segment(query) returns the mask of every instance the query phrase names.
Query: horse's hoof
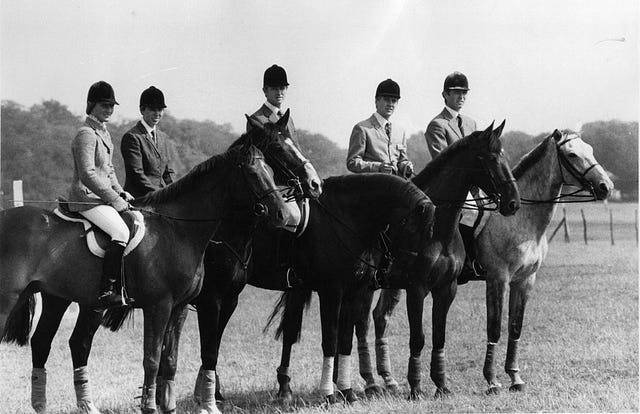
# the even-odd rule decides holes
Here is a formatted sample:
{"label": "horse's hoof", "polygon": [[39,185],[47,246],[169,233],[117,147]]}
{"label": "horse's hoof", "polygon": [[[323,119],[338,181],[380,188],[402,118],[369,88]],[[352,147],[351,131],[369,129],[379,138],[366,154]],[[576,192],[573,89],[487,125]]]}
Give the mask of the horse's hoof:
{"label": "horse's hoof", "polygon": [[399,394],[400,392],[399,386],[396,384],[386,385],[386,392],[388,395],[395,396]]}
{"label": "horse's hoof", "polygon": [[516,392],[524,392],[525,390],[525,384],[523,383],[519,383],[521,384],[514,384],[510,386],[509,391]]}
{"label": "horse's hoof", "polygon": [[339,393],[341,399],[345,402],[350,404],[355,402],[359,400],[355,393],[351,388],[348,389],[340,390]]}
{"label": "horse's hoof", "polygon": [[141,408],[141,414],[157,414],[157,410],[156,409],[148,408]]}
{"label": "horse's hoof", "polygon": [[494,385],[491,386],[490,385],[486,392],[486,395],[499,395],[501,390],[502,389],[498,386]]}
{"label": "horse's hoof", "polygon": [[423,393],[421,389],[417,388],[418,389],[413,389],[410,391],[408,399],[411,401],[415,401],[421,399],[422,399]]}
{"label": "horse's hoof", "polygon": [[445,398],[451,395],[452,393],[447,387],[437,388],[434,395],[434,399],[440,399]]}
{"label": "horse's hoof", "polygon": [[383,396],[384,394],[382,387],[376,384],[366,387],[364,391],[366,397],[369,398],[378,398]]}
{"label": "horse's hoof", "polygon": [[289,403],[293,401],[292,393],[290,391],[288,392],[284,392],[280,391],[277,395],[277,400],[280,404]]}
{"label": "horse's hoof", "polygon": [[219,391],[216,391],[215,394],[215,398],[216,402],[220,402],[221,403],[225,402],[225,398],[223,397]]}
{"label": "horse's hoof", "polygon": [[325,402],[331,405],[338,403],[338,399],[336,398],[335,394],[329,394],[331,395],[326,395],[324,398]]}

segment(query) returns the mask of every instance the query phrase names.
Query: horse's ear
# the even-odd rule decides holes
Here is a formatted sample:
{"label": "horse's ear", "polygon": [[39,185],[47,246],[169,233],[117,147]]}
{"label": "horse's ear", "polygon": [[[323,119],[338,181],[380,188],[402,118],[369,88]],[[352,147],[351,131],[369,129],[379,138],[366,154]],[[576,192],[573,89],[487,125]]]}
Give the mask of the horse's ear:
{"label": "horse's ear", "polygon": [[283,128],[288,124],[288,122],[290,115],[290,109],[287,109],[283,116],[279,119],[277,123],[278,127]]}
{"label": "horse's ear", "polygon": [[557,141],[560,141],[562,138],[562,133],[557,129],[556,128],[552,134],[553,138]]}
{"label": "horse's ear", "polygon": [[493,131],[493,135],[498,138],[501,136],[506,122],[506,120],[502,120],[504,121]]}
{"label": "horse's ear", "polygon": [[249,124],[253,126],[252,127],[256,128],[260,130],[264,130],[264,127],[262,123],[258,120],[246,114],[245,113],[245,117],[246,117]]}
{"label": "horse's ear", "polygon": [[492,134],[493,130],[493,126],[495,121],[494,121],[489,125],[490,126],[483,131],[482,131],[479,137],[479,138],[484,139],[490,138]]}

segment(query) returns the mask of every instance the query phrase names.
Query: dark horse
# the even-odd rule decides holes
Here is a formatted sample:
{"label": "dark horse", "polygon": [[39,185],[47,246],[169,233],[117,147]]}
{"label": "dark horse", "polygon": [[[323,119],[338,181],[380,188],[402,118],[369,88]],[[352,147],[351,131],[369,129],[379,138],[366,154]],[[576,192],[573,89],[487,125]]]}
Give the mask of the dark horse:
{"label": "dark horse", "polygon": [[[307,197],[317,197],[321,192],[321,182],[313,166],[300,152],[289,137],[284,136],[289,115],[288,110],[276,124],[263,125],[248,118],[254,127],[249,134],[242,135],[231,147],[243,145],[250,141],[263,152],[267,164],[273,168],[275,182],[293,188],[299,188]],[[38,411],[46,409],[46,374],[45,365],[49,355],[51,344],[61,322],[63,316],[71,301],[48,294],[43,292],[41,316],[31,340],[33,370],[32,375],[32,406]],[[78,407],[86,413],[98,413],[92,401],[89,384],[89,375],[86,367],[94,335],[103,319],[103,310],[80,304],[77,322],[69,342],[74,370],[74,383]],[[169,374],[176,369],[171,367],[166,374],[164,368],[174,364],[175,360],[161,363],[156,383],[158,400],[162,409],[171,410],[175,405],[175,397],[173,391],[173,377]],[[258,222],[248,215],[238,215],[229,225],[238,231],[217,238],[227,241],[231,238],[238,236],[249,237],[251,228]],[[117,331],[127,313],[122,309],[107,312],[107,323]],[[167,336],[168,347],[172,347],[177,339],[172,330]],[[185,313],[175,320],[174,327],[180,329],[186,317]],[[206,251],[213,250],[211,246]]]}
{"label": "dark horse", "polygon": [[[407,290],[407,309],[410,327],[410,354],[408,378],[412,397],[420,395],[420,357],[424,342],[422,319],[425,296],[431,291],[433,299],[432,321],[433,325],[433,346],[431,366],[431,375],[440,393],[448,393],[445,380],[444,359],[445,328],[448,310],[455,297],[457,286],[456,279],[462,268],[465,253],[458,227],[459,217],[469,190],[473,185],[481,188],[497,202],[501,215],[513,215],[520,206],[518,189],[503,154],[500,139],[504,123],[494,130],[492,125],[484,131],[477,131],[451,145],[411,180],[436,204],[435,219],[432,233],[427,233],[417,242],[404,239],[400,251],[417,252],[407,260],[393,260],[388,280],[390,288]],[[350,358],[354,328],[361,331],[365,330],[374,292],[367,288],[355,293],[352,299],[344,302],[340,322],[340,355],[336,380],[338,388],[348,401],[355,398],[350,387]],[[299,335],[304,299],[288,298],[283,300],[284,306],[283,318],[280,327],[283,332],[283,358],[279,370],[285,370],[289,363],[290,348]],[[280,381],[280,396],[290,400],[291,394],[287,377]],[[372,372],[363,374],[368,386],[374,384]],[[384,361],[379,361],[379,367],[384,372]],[[390,299],[397,303],[397,294]],[[361,367],[363,362],[371,366],[370,361],[361,361]]]}
{"label": "dark horse", "polygon": [[[123,260],[127,291],[135,299],[134,306],[144,311],[144,382],[142,390],[141,408],[144,413],[156,412],[156,377],[163,338],[189,301],[199,292],[202,281],[202,259],[209,240],[221,223],[232,219],[239,214],[254,216],[256,209],[266,215],[270,224],[281,227],[288,218],[288,211],[261,152],[249,142],[207,160],[172,185],[136,200],[133,205],[143,212],[146,228],[146,234],[140,245]],[[98,307],[96,297],[101,271],[101,260],[89,253],[80,227],[61,220],[50,212],[32,207],[21,207],[0,212],[0,334],[2,339],[26,345],[32,316],[33,293],[38,291],[89,307]]]}
{"label": "dark horse", "polygon": [[[500,337],[503,306],[506,288],[509,283],[509,301],[508,344],[504,369],[511,379],[510,391],[522,391],[524,387],[518,364],[518,346],[522,329],[526,303],[534,286],[536,273],[545,258],[548,249],[546,232],[557,206],[565,198],[561,193],[562,186],[570,186],[590,192],[598,199],[606,199],[612,190],[613,185],[607,174],[594,157],[592,147],[581,139],[576,132],[556,130],[522,158],[513,169],[522,197],[523,208],[514,217],[505,217],[492,213],[476,237],[476,246],[479,261],[487,271],[486,301],[487,305],[487,346],[483,373],[488,383],[488,393],[497,393],[502,387],[498,381],[495,363],[495,347]],[[374,321],[376,341],[376,356],[388,364],[383,368],[378,367],[378,373],[384,372],[390,377],[390,369],[384,347],[387,342],[385,334],[389,317],[396,302],[389,300],[389,292],[383,291],[374,312]],[[365,330],[356,331],[358,336],[361,374],[368,382],[373,381]]]}
{"label": "dark horse", "polygon": [[[351,290],[351,286],[368,286],[369,280],[354,277],[354,270],[360,254],[388,224],[402,234],[427,226],[432,220],[433,206],[425,195],[409,182],[397,177],[378,174],[367,174],[328,178],[324,181],[323,192],[319,199],[310,201],[310,216],[306,229],[295,242],[295,257],[293,268],[298,278],[302,279],[304,286],[317,291],[321,299],[323,326],[323,348],[327,357],[335,355],[338,308],[342,292]],[[214,396],[216,381],[215,371],[220,343],[225,326],[236,306],[239,293],[247,283],[270,290],[283,290],[282,276],[275,269],[278,236],[275,232],[263,227],[257,228],[250,246],[248,238],[239,234],[236,229],[223,225],[217,235],[229,234],[231,246],[209,251],[205,261],[205,279],[203,288],[196,302],[198,311],[202,364],[195,387],[194,396],[203,413],[219,413]],[[229,251],[237,252],[232,257]]]}

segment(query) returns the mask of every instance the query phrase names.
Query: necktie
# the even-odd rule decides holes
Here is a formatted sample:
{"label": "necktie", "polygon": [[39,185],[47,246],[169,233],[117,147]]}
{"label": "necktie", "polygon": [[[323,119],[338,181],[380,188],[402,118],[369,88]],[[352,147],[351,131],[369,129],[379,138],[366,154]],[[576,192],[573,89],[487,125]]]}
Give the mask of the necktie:
{"label": "necktie", "polygon": [[157,146],[157,143],[155,134],[155,130],[152,130],[150,133],[152,142]]}
{"label": "necktie", "polygon": [[388,121],[385,125],[385,131],[390,140],[391,137],[391,123],[389,122]]}
{"label": "necktie", "polygon": [[276,114],[278,118],[281,118],[283,114],[282,113],[279,109]]}
{"label": "necktie", "polygon": [[465,133],[463,127],[462,119],[458,114],[457,119],[457,121],[460,132],[463,138],[465,135]]}

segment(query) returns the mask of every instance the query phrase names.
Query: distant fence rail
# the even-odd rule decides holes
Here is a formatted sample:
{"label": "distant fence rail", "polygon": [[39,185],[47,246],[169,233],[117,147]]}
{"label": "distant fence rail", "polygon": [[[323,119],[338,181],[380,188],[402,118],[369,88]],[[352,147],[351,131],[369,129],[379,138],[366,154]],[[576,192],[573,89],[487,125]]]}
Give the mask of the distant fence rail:
{"label": "distant fence rail", "polygon": [[[614,212],[614,208],[615,204],[604,204],[604,211],[597,212],[597,210],[590,208],[591,216],[585,212],[585,208],[580,208],[580,220],[575,219],[571,220],[567,213],[567,209],[564,205],[562,208],[562,217],[551,233],[548,240],[552,241],[561,228],[563,230],[565,244],[571,242],[571,228],[582,228],[583,244],[588,244],[589,240],[602,240],[605,238],[609,240],[611,245],[615,245],[618,239],[627,240],[631,237],[637,245],[639,240],[638,219],[638,208],[636,207],[631,211],[622,211]],[[619,213],[626,213],[630,217],[621,217]]]}

